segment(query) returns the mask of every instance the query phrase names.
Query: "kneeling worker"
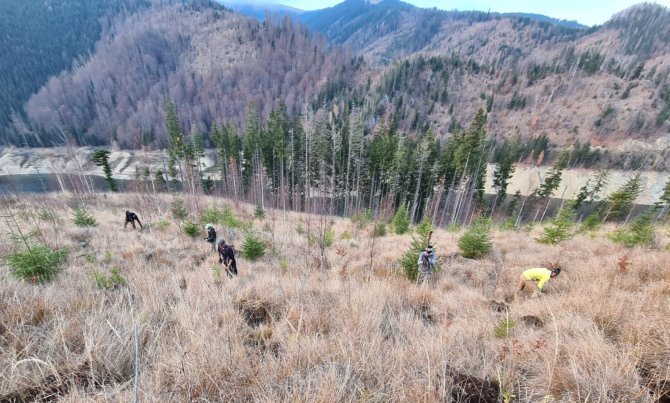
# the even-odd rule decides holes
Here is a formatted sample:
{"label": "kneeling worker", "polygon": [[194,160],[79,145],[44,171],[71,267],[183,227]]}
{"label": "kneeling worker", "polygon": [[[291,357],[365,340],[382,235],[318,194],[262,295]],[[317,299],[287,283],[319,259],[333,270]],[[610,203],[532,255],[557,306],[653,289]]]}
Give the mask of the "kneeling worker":
{"label": "kneeling worker", "polygon": [[545,284],[551,279],[559,275],[561,270],[560,266],[554,266],[551,270],[546,268],[534,268],[526,270],[520,275],[520,282],[518,290],[520,292],[524,290],[526,286],[528,286],[533,289],[533,296],[535,296],[539,293],[541,293]]}

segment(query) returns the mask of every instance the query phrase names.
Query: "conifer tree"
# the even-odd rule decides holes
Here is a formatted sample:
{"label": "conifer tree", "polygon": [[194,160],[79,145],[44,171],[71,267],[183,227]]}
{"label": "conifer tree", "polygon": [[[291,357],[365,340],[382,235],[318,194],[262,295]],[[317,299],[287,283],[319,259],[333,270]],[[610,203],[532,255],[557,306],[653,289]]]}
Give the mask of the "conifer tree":
{"label": "conifer tree", "polygon": [[535,191],[535,195],[544,200],[544,209],[540,206],[535,216],[536,220],[538,214],[542,209],[542,214],[539,221],[543,220],[549,205],[550,198],[558,188],[561,182],[563,170],[567,167],[569,154],[564,151],[559,158],[549,171],[542,184]]}
{"label": "conifer tree", "polygon": [[427,199],[431,196],[434,187],[437,182],[437,174],[438,170],[437,166],[439,151],[439,144],[435,138],[431,130],[428,130],[420,139],[416,147],[416,155],[414,164],[416,173],[414,182],[411,186],[415,189],[412,204],[410,219],[413,222],[417,222],[423,213]]}
{"label": "conifer tree", "polygon": [[248,195],[251,189],[253,175],[258,172],[258,163],[257,158],[260,153],[260,148],[262,136],[262,128],[256,110],[255,105],[250,104],[248,112],[243,143],[242,177],[244,193]]}
{"label": "conifer tree", "polygon": [[545,226],[543,235],[537,239],[539,243],[550,244],[556,244],[564,240],[571,239],[574,235],[574,223],[571,210],[568,208],[562,208],[555,217],[549,224]]}
{"label": "conifer tree", "polygon": [[112,172],[111,168],[109,164],[109,157],[110,151],[102,149],[96,149],[93,153],[92,158],[93,162],[98,166],[102,167],[105,175],[105,180],[109,187],[110,191],[115,192],[117,191],[116,183],[112,177]]}
{"label": "conifer tree", "polygon": [[398,208],[392,222],[394,231],[396,234],[401,235],[405,233],[409,230],[410,220],[407,205],[403,205]]}
{"label": "conifer tree", "polygon": [[495,206],[499,205],[503,203],[507,195],[507,188],[509,184],[509,181],[515,170],[515,164],[519,157],[521,143],[520,134],[517,129],[517,131],[513,139],[509,141],[505,139],[502,146],[500,158],[496,166],[493,176],[493,185],[496,190],[496,199]]}
{"label": "conifer tree", "polygon": [[[176,185],[178,173],[181,177],[180,180],[184,180],[181,168],[181,161],[184,157],[184,146],[182,130],[177,115],[176,109],[171,99],[167,97],[164,103],[163,107],[166,119],[166,124],[168,135],[168,174]],[[176,169],[178,165],[179,170]]]}
{"label": "conifer tree", "polygon": [[583,205],[590,205],[600,199],[600,195],[599,194],[603,187],[606,186],[608,178],[608,172],[603,170],[598,173],[593,179],[588,179],[586,184],[580,188],[580,191],[572,205],[572,209],[579,209]]}
{"label": "conifer tree", "polygon": [[608,201],[609,205],[603,221],[606,221],[611,218],[618,219],[629,213],[633,203],[642,190],[642,180],[641,175],[638,173],[632,177],[616,191],[608,196]]}
{"label": "conifer tree", "polygon": [[668,210],[670,207],[670,180],[669,178],[664,187],[663,192],[659,199],[659,204],[660,210],[657,216],[657,219],[663,219],[667,214]]}
{"label": "conifer tree", "polygon": [[486,160],[485,149],[487,133],[487,118],[484,109],[480,108],[468,130],[466,146],[469,151],[469,158],[472,162],[472,167],[471,171],[473,175],[474,190],[478,200],[483,202],[486,170]]}

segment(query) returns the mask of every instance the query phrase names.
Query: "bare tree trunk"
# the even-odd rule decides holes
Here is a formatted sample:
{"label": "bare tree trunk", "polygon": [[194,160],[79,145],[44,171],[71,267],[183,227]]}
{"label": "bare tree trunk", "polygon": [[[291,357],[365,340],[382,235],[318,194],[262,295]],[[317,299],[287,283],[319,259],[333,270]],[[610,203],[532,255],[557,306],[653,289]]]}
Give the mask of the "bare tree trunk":
{"label": "bare tree trunk", "polygon": [[424,162],[425,158],[422,154],[419,158],[420,158],[419,174],[418,176],[417,183],[413,200],[412,207],[411,218],[411,222],[416,222],[416,216],[418,200],[421,183],[422,179]]}

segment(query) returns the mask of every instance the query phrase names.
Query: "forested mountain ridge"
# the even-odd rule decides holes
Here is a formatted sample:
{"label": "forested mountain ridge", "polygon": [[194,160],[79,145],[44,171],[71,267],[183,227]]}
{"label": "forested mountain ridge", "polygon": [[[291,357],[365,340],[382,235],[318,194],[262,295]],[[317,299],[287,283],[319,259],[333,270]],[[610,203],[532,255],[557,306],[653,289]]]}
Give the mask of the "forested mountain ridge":
{"label": "forested mountain ridge", "polygon": [[8,128],[12,114],[21,112],[24,104],[47,80],[51,76],[71,67],[78,60],[84,61],[93,49],[93,45],[98,41],[103,30],[117,16],[126,14],[148,7],[150,0],[98,0],[76,1],[48,0],[41,1],[3,0],[0,4],[0,37],[3,43],[0,49],[0,126],[0,139],[19,141]]}
{"label": "forested mountain ridge", "polygon": [[[107,144],[114,142],[125,148],[166,146],[167,139],[163,104],[168,97],[173,100],[185,133],[195,130],[210,140],[213,125],[230,124],[243,136],[250,104],[264,122],[282,98],[291,117],[307,111],[331,120],[342,118],[344,111],[362,116],[366,134],[373,134],[382,122],[395,124],[400,133],[415,138],[430,129],[442,142],[451,132],[470,123],[479,107],[486,109],[491,135],[500,139],[518,132],[525,138],[546,138],[553,145],[587,144],[606,147],[613,153],[641,153],[640,144],[651,144],[668,136],[670,110],[668,31],[670,13],[663,6],[643,5],[624,11],[603,26],[581,31],[529,19],[474,12],[461,13],[419,9],[398,1],[385,1],[375,5],[352,0],[343,3],[372,8],[388,18],[364,20],[352,18],[348,30],[342,29],[344,45],[330,44],[287,18],[260,23],[206,2],[154,2],[151,8],[116,21],[108,29],[88,61],[53,78],[25,106],[29,144],[58,144],[65,133],[80,144]],[[650,151],[662,151],[667,142],[662,141]],[[333,20],[333,28],[342,20]]]}
{"label": "forested mountain ridge", "polygon": [[264,4],[252,3],[241,3],[237,2],[233,3],[225,1],[220,2],[225,6],[246,16],[255,18],[260,21],[263,21],[268,14],[274,17],[285,17],[283,16],[297,17],[304,12],[303,10],[279,4],[271,3]]}
{"label": "forested mountain ridge", "polygon": [[[602,147],[614,154],[646,153],[641,146],[662,139],[657,151],[667,149],[670,111],[668,28],[670,24],[670,14],[667,9],[656,5],[643,4],[621,12],[605,25],[587,30],[576,30],[522,18],[511,18],[485,13],[461,13],[403,7],[393,10],[397,24],[383,36],[375,36],[382,20],[371,18],[348,33],[345,42],[357,50],[380,73],[369,87],[352,90],[353,98],[360,101],[374,122],[380,122],[384,116],[395,116],[401,131],[411,133],[432,128],[435,133],[445,133],[466,124],[480,107],[485,107],[489,115],[489,125],[494,135],[506,137],[517,131],[526,138],[547,135],[551,143],[563,146],[580,142]],[[369,10],[379,6],[358,0],[349,0],[336,8],[351,4]],[[333,19],[334,27],[342,23],[338,17]],[[356,25],[355,20],[342,28]]]}
{"label": "forested mountain ridge", "polygon": [[160,4],[117,23],[96,47],[96,51],[85,65],[51,79],[25,106],[30,122],[37,123],[42,133],[68,132],[78,143],[105,144],[115,140],[122,147],[138,147],[142,145],[162,146],[166,145],[163,105],[168,96],[175,102],[186,130],[194,128],[207,133],[213,124],[229,122],[241,127],[252,104],[263,117],[283,98],[293,115],[299,111],[303,101],[315,95],[328,77],[353,76],[358,64],[342,50],[330,48],[324,39],[316,37],[287,18],[281,21],[261,23],[225,9],[210,7],[194,9],[190,3],[172,5]]}
{"label": "forested mountain ridge", "polygon": [[[488,22],[496,30],[498,23],[502,20],[514,21],[515,29],[527,25],[531,26],[532,38],[524,37],[518,38],[528,41],[519,44],[519,48],[532,48],[548,40],[564,37],[569,40],[575,38],[581,29],[568,28],[557,23],[536,20],[529,18],[512,16],[480,11],[449,11],[420,8],[399,0],[386,0],[375,2],[364,0],[347,0],[333,7],[304,13],[297,18],[311,29],[327,36],[331,42],[351,45],[356,51],[369,57],[373,62],[385,64],[420,51],[438,50],[446,38],[452,44],[460,42],[462,38],[453,34],[483,22]],[[476,39],[486,42],[486,38],[478,35]],[[471,51],[476,51],[479,46],[475,45]]]}

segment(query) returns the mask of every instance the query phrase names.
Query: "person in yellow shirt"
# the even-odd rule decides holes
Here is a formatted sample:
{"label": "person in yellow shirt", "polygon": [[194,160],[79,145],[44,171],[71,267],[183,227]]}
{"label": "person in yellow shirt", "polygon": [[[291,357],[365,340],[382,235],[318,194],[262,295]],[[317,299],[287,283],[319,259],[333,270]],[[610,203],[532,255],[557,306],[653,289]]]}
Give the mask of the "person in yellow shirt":
{"label": "person in yellow shirt", "polygon": [[550,279],[559,275],[561,270],[560,266],[557,265],[550,269],[546,268],[532,268],[524,271],[520,276],[520,282],[518,290],[520,292],[524,290],[526,286],[527,286],[533,289],[533,296],[542,292],[543,288]]}

